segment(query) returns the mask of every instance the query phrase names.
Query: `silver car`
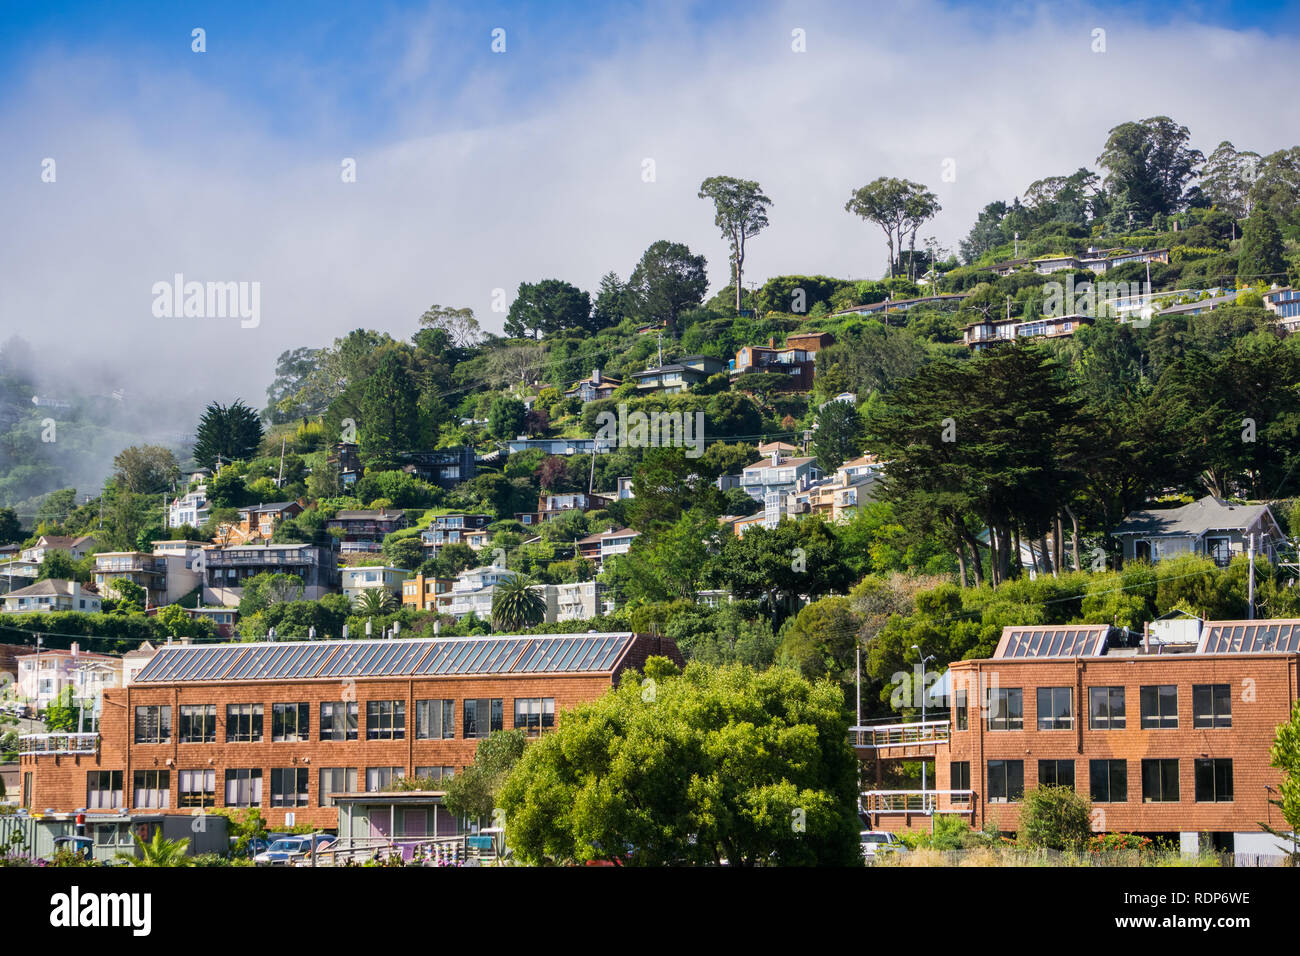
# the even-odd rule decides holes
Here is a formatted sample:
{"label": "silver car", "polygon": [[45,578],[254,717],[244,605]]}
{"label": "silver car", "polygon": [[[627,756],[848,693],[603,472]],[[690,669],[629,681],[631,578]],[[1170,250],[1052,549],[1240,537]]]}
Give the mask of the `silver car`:
{"label": "silver car", "polygon": [[907,852],[905,848],[895,833],[884,831],[868,830],[860,832],[860,842],[862,854],[867,863],[873,862],[880,856],[890,854]]}

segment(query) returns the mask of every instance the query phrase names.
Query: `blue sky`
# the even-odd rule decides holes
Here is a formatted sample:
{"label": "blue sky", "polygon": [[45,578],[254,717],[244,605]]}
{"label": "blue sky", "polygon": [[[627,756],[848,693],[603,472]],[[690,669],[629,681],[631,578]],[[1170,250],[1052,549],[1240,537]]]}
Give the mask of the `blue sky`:
{"label": "blue sky", "polygon": [[[770,226],[748,249],[747,280],[797,272],[873,278],[886,266],[881,236],[842,210],[849,191],[883,174],[929,184],[944,205],[931,234],[953,248],[986,202],[1018,196],[1034,180],[1095,164],[1109,129],[1127,120],[1166,114],[1191,128],[1194,144],[1208,153],[1221,139],[1266,153],[1300,141],[1300,67],[1295,56],[1298,2],[1168,5],[999,3],[912,0],[884,3],[407,3],[139,4],[6,4],[0,40],[0,203],[11,227],[0,234],[0,341],[14,328],[35,345],[59,343],[72,367],[120,388],[143,347],[156,359],[147,387],[170,389],[169,407],[185,418],[211,398],[261,400],[279,350],[326,343],[360,325],[407,337],[429,304],[469,305],[488,328],[501,329],[501,307],[521,282],[556,276],[592,290],[608,270],[626,277],[647,245],[661,239],[684,242],[707,257],[713,290],[727,283],[726,248],[697,192],[702,179],[719,173],[757,179],[774,201]],[[150,288],[178,272],[201,281],[257,281],[262,287],[262,321],[255,327],[152,316]],[[190,30],[206,29],[207,53],[190,52]],[[506,29],[506,54],[490,52],[494,27]],[[341,183],[340,165],[356,160],[358,182]],[[57,161],[57,182],[40,179],[46,159]],[[1096,29],[1105,29],[1106,50],[1093,49]],[[940,178],[949,159],[957,176]]]}

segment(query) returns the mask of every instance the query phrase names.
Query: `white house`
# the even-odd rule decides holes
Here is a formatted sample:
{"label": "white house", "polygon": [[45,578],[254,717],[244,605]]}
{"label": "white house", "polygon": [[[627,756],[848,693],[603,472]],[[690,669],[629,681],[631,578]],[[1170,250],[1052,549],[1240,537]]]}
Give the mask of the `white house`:
{"label": "white house", "polygon": [[367,565],[343,568],[341,572],[343,593],[350,601],[354,601],[368,591],[383,589],[390,591],[400,603],[402,595],[402,583],[412,572],[407,569],[377,565]]}
{"label": "white house", "polygon": [[59,579],[46,579],[4,595],[4,613],[75,611],[93,613],[101,611],[101,600],[99,594],[82,587],[78,582]]}

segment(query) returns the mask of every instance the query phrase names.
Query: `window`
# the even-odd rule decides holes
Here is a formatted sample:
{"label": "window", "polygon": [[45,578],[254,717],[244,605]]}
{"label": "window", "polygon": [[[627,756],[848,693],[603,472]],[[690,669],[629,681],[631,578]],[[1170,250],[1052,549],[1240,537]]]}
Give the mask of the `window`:
{"label": "window", "polygon": [[353,768],[321,768],[319,775],[319,785],[318,796],[319,806],[326,807],[336,805],[331,794],[356,792],[357,786],[357,770]]}
{"label": "window", "polygon": [[320,729],[320,739],[341,741],[358,739],[358,704],[353,702],[323,702],[321,706]]}
{"label": "window", "polygon": [[178,807],[215,807],[215,769],[199,769],[197,770],[180,770],[178,776]]}
{"label": "window", "polygon": [[491,731],[503,730],[503,699],[468,699],[463,702],[463,737],[468,739],[487,737]]}
{"label": "window", "polygon": [[226,707],[226,742],[261,742],[263,734],[264,704],[231,704]]}
{"label": "window", "polygon": [[415,767],[415,776],[420,779],[438,781],[454,776],[455,768],[452,766],[426,766],[426,767]]}
{"label": "window", "polygon": [[1143,802],[1179,802],[1179,776],[1178,769],[1179,761],[1175,759],[1143,759],[1142,764]]}
{"label": "window", "polygon": [[1172,729],[1178,727],[1177,698],[1177,685],[1147,685],[1140,688],[1140,725],[1142,729]]}
{"label": "window", "polygon": [[990,704],[988,718],[988,730],[1023,730],[1023,691],[1019,688],[1009,688],[1007,689],[994,689],[990,698]]}
{"label": "window", "polygon": [[135,743],[169,743],[171,738],[171,707],[167,705],[161,706],[136,706],[135,711]]}
{"label": "window", "polygon": [[272,742],[304,742],[309,740],[309,704],[305,702],[299,703],[274,703],[272,709]]}
{"label": "window", "polygon": [[367,701],[367,740],[396,740],[405,739],[405,702],[400,700]]}
{"label": "window", "polygon": [[988,802],[996,803],[1019,802],[1023,797],[1023,760],[989,760],[988,765]]}
{"label": "window", "polygon": [[[970,790],[970,761],[951,761],[950,766],[950,790]],[[952,803],[968,803],[970,799],[970,794],[952,794]]]}
{"label": "window", "polygon": [[1124,686],[1089,687],[1089,703],[1090,729],[1126,729],[1125,690]]}
{"label": "window", "polygon": [[1211,758],[1194,760],[1195,800],[1199,802],[1231,802],[1233,798],[1233,764],[1230,758]]}
{"label": "window", "polygon": [[1038,785],[1046,785],[1067,787],[1073,790],[1075,785],[1075,768],[1073,760],[1038,760]]}
{"label": "window", "polygon": [[415,701],[416,739],[454,739],[454,699],[430,699]]}
{"label": "window", "polygon": [[164,809],[170,807],[170,771],[136,770],[133,774],[133,809]]}
{"label": "window", "polygon": [[270,806],[275,807],[306,807],[308,803],[308,780],[309,772],[307,768],[275,768],[270,771],[271,795]]}
{"label": "window", "polygon": [[123,771],[88,771],[87,776],[87,795],[86,806],[87,810],[108,809],[119,809],[123,807]]}
{"label": "window", "polygon": [[1127,763],[1122,760],[1091,760],[1090,765],[1090,798],[1095,802],[1112,802],[1119,803],[1127,801]]}
{"label": "window", "polygon": [[1193,728],[1228,728],[1232,727],[1231,700],[1231,688],[1229,684],[1193,685]]}
{"label": "window", "polygon": [[262,769],[226,769],[225,774],[225,805],[229,807],[260,807],[262,803]]}
{"label": "window", "polygon": [[545,730],[553,728],[555,720],[554,698],[515,698],[514,729],[524,729],[530,735],[536,735]]}
{"label": "window", "polygon": [[1037,691],[1037,726],[1039,730],[1067,730],[1073,727],[1072,706],[1072,693],[1070,687],[1039,687]]}
{"label": "window", "polygon": [[964,688],[955,692],[955,701],[954,722],[956,730],[963,731],[968,729],[968,720],[969,716],[967,692]]}
{"label": "window", "polygon": [[366,769],[366,792],[381,792],[391,786],[393,780],[404,778],[404,767],[374,767]]}
{"label": "window", "polygon": [[209,705],[181,705],[179,709],[179,723],[178,730],[180,743],[211,743],[216,741],[216,704]]}

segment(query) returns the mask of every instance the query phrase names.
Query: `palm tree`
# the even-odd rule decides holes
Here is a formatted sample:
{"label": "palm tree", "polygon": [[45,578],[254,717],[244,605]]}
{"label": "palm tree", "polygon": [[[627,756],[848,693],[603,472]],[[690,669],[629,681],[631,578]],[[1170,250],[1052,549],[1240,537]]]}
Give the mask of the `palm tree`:
{"label": "palm tree", "polygon": [[496,585],[492,603],[493,628],[500,631],[518,631],[545,621],[546,604],[530,579],[523,575],[517,574]]}
{"label": "palm tree", "polygon": [[392,592],[385,588],[372,588],[364,591],[355,598],[353,608],[358,614],[372,616],[380,616],[390,613],[396,609],[396,599]]}
{"label": "palm tree", "polygon": [[158,825],[150,842],[145,843],[138,834],[134,835],[134,840],[140,856],[127,853],[118,853],[117,858],[132,866],[147,867],[169,867],[188,866],[192,864],[187,854],[189,839],[173,840],[164,839],[162,835],[162,827]]}

